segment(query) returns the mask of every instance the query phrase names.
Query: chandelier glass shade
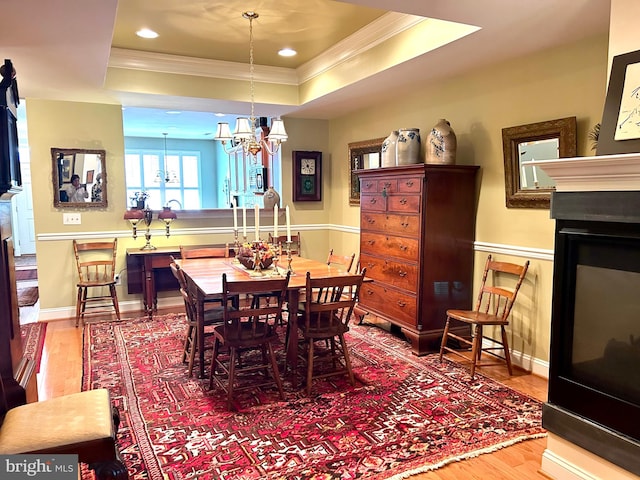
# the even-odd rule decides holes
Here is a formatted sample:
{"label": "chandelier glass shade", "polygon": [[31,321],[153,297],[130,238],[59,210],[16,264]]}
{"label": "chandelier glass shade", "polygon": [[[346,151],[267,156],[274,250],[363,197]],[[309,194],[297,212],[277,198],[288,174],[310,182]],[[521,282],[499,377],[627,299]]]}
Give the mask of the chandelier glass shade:
{"label": "chandelier glass shade", "polygon": [[[250,117],[237,117],[235,129],[232,134],[228,122],[222,122],[218,123],[216,134],[214,139],[221,142],[224,147],[226,152],[230,153],[240,146],[246,153],[250,153],[255,156],[264,149],[269,155],[274,155],[278,150],[282,142],[286,142],[288,138],[283,121],[278,118],[272,119],[269,133],[266,139],[256,138],[256,134],[257,124],[254,112],[254,57],[253,20],[259,17],[258,13],[249,11],[242,14],[243,17],[249,20],[250,56],[249,55],[250,69],[250,92],[251,112]],[[227,142],[232,143],[232,148],[228,149],[226,147]]]}

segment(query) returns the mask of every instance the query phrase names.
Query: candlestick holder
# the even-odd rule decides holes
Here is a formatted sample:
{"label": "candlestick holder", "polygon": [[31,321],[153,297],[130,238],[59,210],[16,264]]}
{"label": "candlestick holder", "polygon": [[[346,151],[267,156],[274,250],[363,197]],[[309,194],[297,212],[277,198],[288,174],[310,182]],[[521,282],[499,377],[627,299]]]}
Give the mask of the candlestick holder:
{"label": "candlestick holder", "polygon": [[274,270],[272,274],[272,276],[282,276],[280,272],[279,273],[278,264],[280,259],[281,251],[281,247],[279,244],[277,248],[273,245],[272,244],[271,248],[274,252],[273,262],[274,266]]}
{"label": "candlestick holder", "polygon": [[290,240],[286,241],[287,265],[287,272],[293,274],[294,272],[291,266],[292,260],[291,247],[292,243]]}
{"label": "candlestick holder", "polygon": [[239,236],[239,231],[236,227],[234,230],[234,251],[235,253],[233,262],[235,263],[239,263],[238,257],[240,249]]}

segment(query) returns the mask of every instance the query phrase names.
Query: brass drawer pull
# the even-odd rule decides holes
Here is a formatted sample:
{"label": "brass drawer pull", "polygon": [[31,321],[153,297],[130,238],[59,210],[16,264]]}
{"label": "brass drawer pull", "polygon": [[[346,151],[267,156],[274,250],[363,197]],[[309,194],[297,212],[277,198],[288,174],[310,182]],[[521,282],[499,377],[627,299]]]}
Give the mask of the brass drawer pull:
{"label": "brass drawer pull", "polygon": [[406,303],[402,301],[397,301],[397,305],[402,308],[404,308],[406,305]]}
{"label": "brass drawer pull", "polygon": [[375,264],[374,264],[370,262],[367,263],[367,268],[371,269],[372,268],[373,268]]}
{"label": "brass drawer pull", "polygon": [[375,244],[375,240],[369,240],[367,241],[368,245],[373,246]]}
{"label": "brass drawer pull", "polygon": [[414,183],[413,180],[408,180],[405,184],[407,185],[405,186],[412,187]]}
{"label": "brass drawer pull", "polygon": [[371,198],[370,200],[370,204],[376,204],[377,202],[378,201],[374,198]]}
{"label": "brass drawer pull", "polygon": [[408,250],[408,246],[404,245],[400,245],[399,248],[401,250],[406,252]]}
{"label": "brass drawer pull", "polygon": [[401,271],[397,273],[399,274],[398,275],[403,278],[407,276],[407,272]]}
{"label": "brass drawer pull", "polygon": [[368,189],[372,187],[373,183],[371,182],[366,182],[365,185],[366,189]]}
{"label": "brass drawer pull", "polygon": [[376,223],[375,222],[375,220],[371,218],[367,218],[367,223],[372,224]]}
{"label": "brass drawer pull", "polygon": [[384,189],[390,188],[391,184],[390,182],[385,182],[384,185]]}
{"label": "brass drawer pull", "polygon": [[373,290],[369,289],[366,290],[367,295],[372,295],[374,293]]}
{"label": "brass drawer pull", "polygon": [[399,202],[400,204],[405,205],[407,204],[407,200],[406,198],[402,198]]}
{"label": "brass drawer pull", "polygon": [[407,228],[409,225],[410,224],[406,222],[402,222],[401,225],[403,228]]}

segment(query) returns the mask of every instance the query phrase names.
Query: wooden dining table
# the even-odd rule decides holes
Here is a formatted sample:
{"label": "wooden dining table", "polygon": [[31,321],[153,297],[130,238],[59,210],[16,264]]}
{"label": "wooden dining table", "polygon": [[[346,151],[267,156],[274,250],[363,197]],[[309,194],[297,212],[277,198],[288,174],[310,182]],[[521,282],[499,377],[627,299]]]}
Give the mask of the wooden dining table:
{"label": "wooden dining table", "polygon": [[[232,258],[200,258],[196,259],[181,259],[176,261],[185,274],[189,290],[198,300],[197,314],[199,373],[200,378],[204,377],[204,304],[208,297],[222,294],[222,275],[226,273],[228,281],[247,281],[259,278],[269,278],[277,273],[274,266],[263,270],[257,275],[253,270],[249,270]],[[335,276],[356,276],[356,274],[350,273],[339,268],[320,261],[294,256],[291,262],[291,273],[288,285],[288,303],[289,319],[295,322],[300,296],[300,291],[306,289],[306,273],[309,272],[313,278],[323,278]],[[288,342],[286,349],[287,364],[294,376],[297,368],[298,348],[298,330],[294,322],[289,328]],[[287,271],[287,261],[280,263],[277,268],[278,274],[285,276]],[[286,264],[283,269],[282,263]]]}

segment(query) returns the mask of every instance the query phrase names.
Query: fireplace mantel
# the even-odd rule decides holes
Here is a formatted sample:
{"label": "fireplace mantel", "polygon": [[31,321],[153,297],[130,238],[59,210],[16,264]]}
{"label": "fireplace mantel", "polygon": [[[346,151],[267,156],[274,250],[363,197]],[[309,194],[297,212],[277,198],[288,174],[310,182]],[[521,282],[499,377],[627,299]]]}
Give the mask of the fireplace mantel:
{"label": "fireplace mantel", "polygon": [[623,191],[640,190],[640,153],[565,158],[550,160],[536,161],[536,165],[544,170],[555,182],[557,192],[594,191]]}

